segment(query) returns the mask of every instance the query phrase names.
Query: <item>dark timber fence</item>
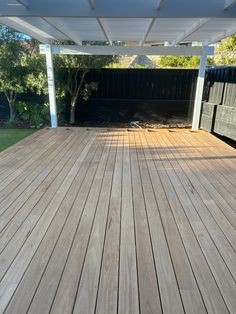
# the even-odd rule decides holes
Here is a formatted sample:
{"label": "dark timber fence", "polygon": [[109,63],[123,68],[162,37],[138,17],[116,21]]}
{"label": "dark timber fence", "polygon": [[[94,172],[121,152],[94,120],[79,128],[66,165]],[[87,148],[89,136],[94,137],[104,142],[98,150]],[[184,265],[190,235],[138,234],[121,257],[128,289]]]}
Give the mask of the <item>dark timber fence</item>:
{"label": "dark timber fence", "polygon": [[[102,122],[100,121],[121,122],[129,122],[135,120],[145,121],[150,120],[159,120],[175,118],[191,121],[196,87],[197,74],[197,70],[191,70],[153,69],[104,69],[100,70],[94,70],[89,73],[86,78],[87,82],[93,81],[98,82],[98,91],[93,93],[91,98],[86,102],[80,100],[76,114],[76,122],[87,121]],[[7,105],[5,97],[0,95],[0,119],[7,117],[8,113]],[[23,100],[27,100],[36,101],[32,95],[20,95],[18,99]],[[66,102],[68,106],[66,111],[68,120],[69,107],[69,100],[67,97]],[[41,99],[36,99],[39,103]]]}
{"label": "dark timber fence", "polygon": [[[196,87],[197,74],[197,70],[141,69],[103,69],[101,70],[94,70],[89,73],[86,79],[88,82],[93,81],[98,82],[98,89],[87,102],[80,101],[76,114],[76,121],[94,121],[129,122],[133,120],[156,120],[169,119],[175,117],[191,121]],[[206,82],[204,92],[201,122],[201,127],[207,130],[236,140],[236,67],[209,68],[206,75]],[[0,120],[8,117],[8,108],[4,94],[0,93]],[[47,102],[47,97],[40,97],[30,94],[19,95],[19,100],[31,101],[39,103],[46,100]],[[69,112],[69,99],[68,104],[67,112]]]}
{"label": "dark timber fence", "polygon": [[201,127],[206,130],[236,140],[236,67],[221,67],[215,68],[208,69],[206,77],[205,88],[203,100],[202,114],[201,121]]}
{"label": "dark timber fence", "polygon": [[98,91],[94,93],[88,102],[80,102],[76,115],[76,121],[101,121],[124,122],[129,122],[133,120],[156,120],[169,119],[175,117],[191,121],[196,86],[197,70],[136,69],[103,69],[101,70],[95,70],[90,72],[87,77],[87,81],[94,81],[98,82]]}

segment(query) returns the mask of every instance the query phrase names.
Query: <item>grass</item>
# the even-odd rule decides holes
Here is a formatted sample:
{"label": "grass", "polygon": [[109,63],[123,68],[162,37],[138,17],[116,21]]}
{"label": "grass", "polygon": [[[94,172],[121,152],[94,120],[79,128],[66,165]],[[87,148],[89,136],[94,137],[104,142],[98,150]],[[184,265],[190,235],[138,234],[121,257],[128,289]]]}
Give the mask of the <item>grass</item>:
{"label": "grass", "polygon": [[28,136],[34,133],[37,130],[29,129],[0,129],[0,152],[12,145],[23,139]]}

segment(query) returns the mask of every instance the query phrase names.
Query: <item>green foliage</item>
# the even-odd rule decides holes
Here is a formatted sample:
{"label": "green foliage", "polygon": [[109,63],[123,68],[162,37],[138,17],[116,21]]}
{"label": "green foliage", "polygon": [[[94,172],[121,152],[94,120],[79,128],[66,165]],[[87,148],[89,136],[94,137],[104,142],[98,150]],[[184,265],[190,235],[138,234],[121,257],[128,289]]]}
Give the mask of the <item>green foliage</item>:
{"label": "green foliage", "polygon": [[16,116],[16,109],[15,104],[17,99],[17,95],[30,90],[38,94],[46,93],[47,89],[46,80],[45,61],[43,56],[38,53],[38,43],[34,40],[25,40],[21,34],[1,25],[0,26],[0,91],[4,93],[8,101],[10,112],[10,121],[14,120]]}
{"label": "green foliage", "polygon": [[93,92],[93,91],[97,91],[98,89],[98,83],[96,82],[91,82],[89,83],[85,83],[84,86],[83,91],[82,89],[81,95],[83,99],[83,100],[88,101],[88,100],[91,96]]}
{"label": "green foliage", "polygon": [[[218,46],[215,51],[215,55],[211,57],[208,58],[207,63],[208,65],[215,66],[225,66],[236,65],[236,35],[233,35],[233,36],[223,39]],[[162,56],[164,57],[160,57],[159,64],[160,67],[165,68],[198,68],[199,64],[200,57],[194,56],[196,57],[173,56]]]}
{"label": "green foliage", "polygon": [[148,65],[144,65],[136,64],[134,65],[130,68],[137,69],[148,69]]}
{"label": "green foliage", "polygon": [[234,35],[232,36],[222,40],[219,46],[216,50],[215,56],[212,59],[212,65],[236,65],[236,35]]}
{"label": "green foliage", "polygon": [[162,68],[189,68],[187,69],[197,68],[199,67],[200,57],[196,56],[191,57],[185,56],[161,56],[159,62],[159,66]]}
{"label": "green foliage", "polygon": [[41,125],[48,124],[50,120],[49,109],[49,104],[47,103],[43,104],[43,105],[24,102],[17,102],[16,104],[16,108],[19,114],[19,119],[23,121],[26,125],[33,126],[37,128],[41,126]]}
{"label": "green foliage", "polygon": [[20,38],[21,38],[19,33],[15,32],[4,26],[0,26],[0,35],[1,33],[0,42],[0,91],[4,93],[8,101],[10,110],[10,120],[14,120],[15,116],[15,103],[17,94],[23,92],[25,87],[25,82],[26,68],[22,64],[22,57],[26,51],[25,46],[21,44]]}

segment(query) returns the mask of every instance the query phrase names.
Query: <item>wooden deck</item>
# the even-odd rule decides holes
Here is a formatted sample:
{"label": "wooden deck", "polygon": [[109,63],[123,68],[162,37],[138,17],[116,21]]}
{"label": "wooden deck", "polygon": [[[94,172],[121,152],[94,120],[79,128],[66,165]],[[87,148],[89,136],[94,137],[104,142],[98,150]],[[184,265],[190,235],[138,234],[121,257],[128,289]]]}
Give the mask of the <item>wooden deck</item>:
{"label": "wooden deck", "polygon": [[57,314],[76,313],[126,314],[167,313],[236,313],[236,151],[210,134],[203,132],[193,133],[187,130],[157,130],[156,132],[75,128],[60,128],[53,130],[41,130],[0,154],[0,313],[17,314],[29,313],[36,314],[53,313]]}

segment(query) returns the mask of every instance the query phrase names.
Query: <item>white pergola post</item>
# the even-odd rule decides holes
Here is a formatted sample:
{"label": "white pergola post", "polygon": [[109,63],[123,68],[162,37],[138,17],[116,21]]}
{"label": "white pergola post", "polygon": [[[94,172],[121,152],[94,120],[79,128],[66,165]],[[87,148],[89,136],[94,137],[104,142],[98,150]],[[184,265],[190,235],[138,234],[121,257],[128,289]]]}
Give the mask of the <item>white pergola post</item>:
{"label": "white pergola post", "polygon": [[54,71],[53,60],[52,46],[50,45],[45,45],[46,58],[47,70],[48,85],[49,97],[50,110],[51,122],[51,127],[53,128],[57,128],[58,124],[57,117],[56,98],[55,83]]}
{"label": "white pergola post", "polygon": [[203,92],[204,88],[204,84],[206,68],[207,56],[207,47],[203,47],[201,57],[199,70],[198,75],[196,92],[195,99],[193,116],[192,123],[192,130],[195,131],[199,129],[200,119],[202,103]]}

